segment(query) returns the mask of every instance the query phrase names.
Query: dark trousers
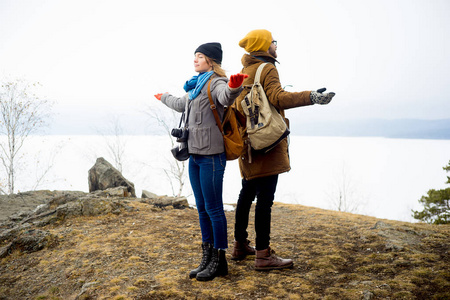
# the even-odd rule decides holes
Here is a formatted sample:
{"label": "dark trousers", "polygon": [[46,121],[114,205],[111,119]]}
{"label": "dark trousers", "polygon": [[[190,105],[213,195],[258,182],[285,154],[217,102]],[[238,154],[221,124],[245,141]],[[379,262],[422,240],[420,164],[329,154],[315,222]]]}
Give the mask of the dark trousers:
{"label": "dark trousers", "polygon": [[278,175],[274,175],[270,176],[249,180],[242,179],[242,188],[239,195],[235,215],[235,240],[241,242],[245,242],[248,236],[247,227],[248,227],[249,215],[252,203],[256,196],[255,218],[256,246],[255,244],[256,250],[263,250],[268,248],[270,243],[271,213],[271,208],[273,204],[278,178]]}

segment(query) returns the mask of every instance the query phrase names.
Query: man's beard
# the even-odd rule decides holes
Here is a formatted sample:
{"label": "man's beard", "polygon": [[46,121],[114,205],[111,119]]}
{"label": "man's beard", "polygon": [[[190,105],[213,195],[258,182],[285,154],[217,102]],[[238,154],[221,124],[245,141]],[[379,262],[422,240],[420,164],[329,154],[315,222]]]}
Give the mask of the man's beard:
{"label": "man's beard", "polygon": [[276,50],[272,49],[269,48],[268,53],[274,57],[275,58],[277,58],[277,55]]}

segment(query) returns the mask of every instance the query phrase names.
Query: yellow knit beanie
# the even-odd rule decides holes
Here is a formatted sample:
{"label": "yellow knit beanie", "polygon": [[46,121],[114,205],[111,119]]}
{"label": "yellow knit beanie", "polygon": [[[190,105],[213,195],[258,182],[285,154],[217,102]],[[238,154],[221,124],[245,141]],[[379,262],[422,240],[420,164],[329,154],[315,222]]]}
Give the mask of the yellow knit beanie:
{"label": "yellow knit beanie", "polygon": [[272,41],[272,33],[267,30],[261,29],[257,29],[259,30],[254,30],[249,32],[239,43],[239,46],[243,48],[249,53],[259,51],[267,51],[269,48]]}

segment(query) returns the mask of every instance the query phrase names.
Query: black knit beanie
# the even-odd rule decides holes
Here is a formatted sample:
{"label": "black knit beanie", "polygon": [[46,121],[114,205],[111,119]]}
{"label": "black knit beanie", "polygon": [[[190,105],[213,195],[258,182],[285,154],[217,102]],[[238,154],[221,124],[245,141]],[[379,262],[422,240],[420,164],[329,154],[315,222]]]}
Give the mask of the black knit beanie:
{"label": "black knit beanie", "polygon": [[201,45],[195,50],[194,54],[198,52],[202,53],[208,57],[214,60],[216,63],[221,64],[222,60],[222,51],[221,44],[216,42],[212,42],[214,43],[206,43]]}

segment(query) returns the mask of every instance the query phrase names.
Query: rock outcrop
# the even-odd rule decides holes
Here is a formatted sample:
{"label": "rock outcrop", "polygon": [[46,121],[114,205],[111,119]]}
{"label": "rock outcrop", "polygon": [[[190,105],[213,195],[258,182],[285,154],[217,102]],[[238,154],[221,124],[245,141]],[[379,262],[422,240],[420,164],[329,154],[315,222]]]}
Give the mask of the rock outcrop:
{"label": "rock outcrop", "polygon": [[107,161],[101,157],[96,160],[96,162],[93,167],[89,170],[88,174],[89,188],[89,192],[92,192],[100,190],[105,190],[109,188],[126,187],[129,194],[124,195],[125,197],[129,196],[136,197],[134,184],[128,180],[115,168]]}
{"label": "rock outcrop", "polygon": [[153,193],[144,190],[143,189],[141,199],[142,197],[141,202],[154,205],[156,207],[160,208],[164,208],[170,206],[171,206],[175,209],[182,209],[189,208],[189,204],[186,197],[182,196],[178,197],[163,196],[159,196]]}
{"label": "rock outcrop", "polygon": [[50,247],[57,244],[57,237],[46,231],[34,229],[26,230],[25,231],[13,239],[6,246],[0,247],[0,258],[3,258],[9,255],[13,250],[19,250],[25,253],[29,253],[38,251],[46,247]]}
{"label": "rock outcrop", "polygon": [[[78,191],[33,191],[20,194],[0,197],[0,203],[12,201],[29,201],[36,204],[35,209],[17,211],[13,214],[9,216],[7,221],[0,222],[0,258],[6,257],[15,250],[19,250],[23,252],[31,252],[38,251],[46,247],[50,247],[58,243],[58,237],[52,235],[50,232],[38,229],[35,227],[41,228],[46,225],[62,222],[72,217],[83,216],[93,216],[109,214],[120,214],[125,211],[132,212],[135,210],[130,203],[139,199],[131,197],[127,187],[122,186],[100,190],[89,193]],[[160,196],[144,190],[143,197],[140,202],[152,205],[158,209],[166,209],[169,205],[176,209],[183,209],[189,207],[186,197],[178,197]]]}

